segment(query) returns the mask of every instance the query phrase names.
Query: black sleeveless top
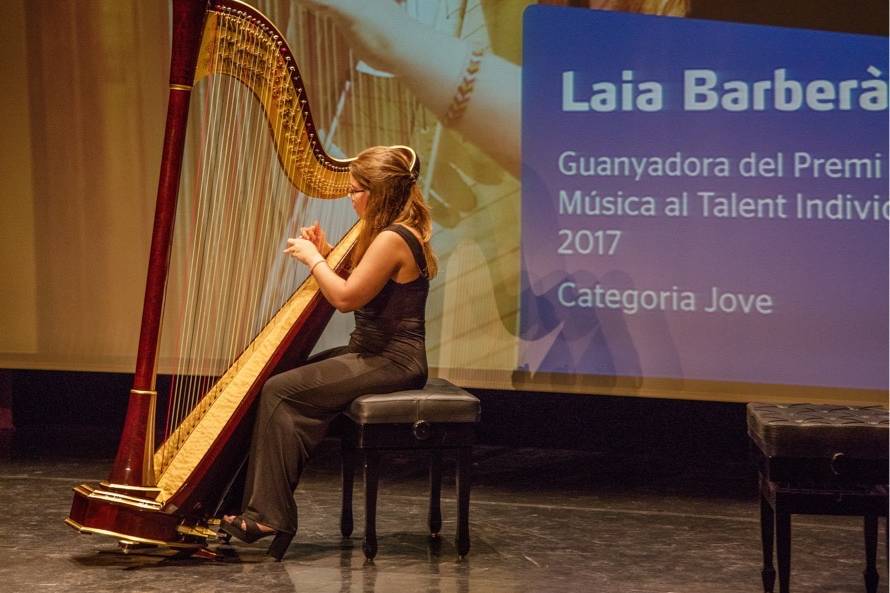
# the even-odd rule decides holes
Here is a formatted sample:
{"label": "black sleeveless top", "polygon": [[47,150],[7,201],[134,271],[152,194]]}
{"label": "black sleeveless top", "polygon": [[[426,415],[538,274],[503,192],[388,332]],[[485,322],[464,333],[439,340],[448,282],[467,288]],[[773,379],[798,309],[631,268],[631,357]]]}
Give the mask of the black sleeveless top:
{"label": "black sleeveless top", "polygon": [[420,272],[420,277],[406,283],[399,283],[390,278],[378,294],[363,307],[355,311],[355,329],[351,335],[349,346],[353,351],[383,356],[409,372],[422,374],[425,381],[427,370],[425,339],[425,309],[429,288],[428,271],[421,243],[413,233],[401,225],[390,225],[383,230],[398,233],[409,247]]}

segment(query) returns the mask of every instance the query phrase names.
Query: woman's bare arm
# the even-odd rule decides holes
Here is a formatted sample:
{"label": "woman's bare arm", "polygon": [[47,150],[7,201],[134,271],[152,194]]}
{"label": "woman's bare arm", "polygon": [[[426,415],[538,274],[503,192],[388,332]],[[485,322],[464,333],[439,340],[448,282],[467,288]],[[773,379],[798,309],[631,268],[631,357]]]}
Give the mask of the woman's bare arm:
{"label": "woman's bare arm", "polygon": [[[374,67],[394,74],[400,78],[424,105],[443,120],[466,73],[469,58],[473,48],[470,43],[438,32],[407,16],[393,0],[300,0],[305,4],[332,17],[342,29],[345,36],[359,57]],[[520,123],[521,67],[487,52],[482,58],[465,111],[459,118],[445,123],[481,148],[516,176],[520,172]]]}
{"label": "woman's bare arm", "polygon": [[311,241],[301,238],[288,240],[289,246],[285,251],[310,267],[323,295],[338,311],[348,312],[362,307],[378,294],[388,280],[396,274],[403,263],[407,246],[396,233],[386,231],[381,233],[374,239],[359,263],[347,279],[342,278],[327,265],[315,246]]}

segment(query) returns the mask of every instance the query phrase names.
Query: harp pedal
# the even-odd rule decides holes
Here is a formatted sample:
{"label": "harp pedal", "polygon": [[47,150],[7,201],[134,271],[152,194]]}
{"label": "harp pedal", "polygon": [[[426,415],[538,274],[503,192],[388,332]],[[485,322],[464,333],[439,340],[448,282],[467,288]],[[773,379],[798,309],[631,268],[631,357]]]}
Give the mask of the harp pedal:
{"label": "harp pedal", "polygon": [[158,548],[160,546],[154,544],[122,539],[118,541],[118,545],[123,553],[126,554],[148,550],[153,550]]}
{"label": "harp pedal", "polygon": [[193,557],[209,560],[220,561],[225,559],[225,556],[209,549],[205,547],[203,547],[194,552]]}
{"label": "harp pedal", "polygon": [[196,525],[178,525],[176,529],[178,533],[189,538],[194,538],[207,541],[215,541],[219,539],[218,526],[218,520],[216,520],[217,526],[217,530],[212,527],[213,520],[208,526]]}

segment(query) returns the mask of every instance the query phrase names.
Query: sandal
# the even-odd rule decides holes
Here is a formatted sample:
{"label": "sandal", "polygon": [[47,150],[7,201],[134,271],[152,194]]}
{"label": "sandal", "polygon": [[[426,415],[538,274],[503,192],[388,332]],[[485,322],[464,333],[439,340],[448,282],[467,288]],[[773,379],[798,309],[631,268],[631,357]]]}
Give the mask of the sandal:
{"label": "sandal", "polygon": [[264,537],[275,535],[267,553],[268,555],[273,556],[278,562],[282,559],[295,534],[275,530],[267,531],[260,529],[260,524],[253,520],[242,515],[234,516],[232,521],[222,520],[220,526],[221,530],[226,533],[237,538],[246,543],[252,543]]}

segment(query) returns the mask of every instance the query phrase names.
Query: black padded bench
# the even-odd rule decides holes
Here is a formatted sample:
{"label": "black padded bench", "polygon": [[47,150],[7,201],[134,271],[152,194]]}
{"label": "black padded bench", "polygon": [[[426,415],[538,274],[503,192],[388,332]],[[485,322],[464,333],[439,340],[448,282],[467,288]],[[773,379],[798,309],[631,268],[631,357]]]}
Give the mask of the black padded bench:
{"label": "black padded bench", "polygon": [[776,574],[773,565],[773,542],[776,546],[780,593],[789,593],[791,548],[791,514],[859,515],[864,517],[866,564],[864,575],[866,592],[877,592],[878,576],[876,568],[878,517],[888,516],[888,409],[882,406],[847,406],[804,404],[747,404],[747,426],[760,476],[761,514],[761,531],[763,558],[762,578],[764,591],[772,593]]}
{"label": "black padded bench", "polygon": [[479,399],[443,379],[430,379],[423,389],[403,391],[386,394],[370,394],[357,398],[344,413],[345,421],[342,427],[342,489],[341,534],[348,538],[353,530],[352,498],[355,463],[358,452],[364,454],[365,514],[365,530],[363,548],[366,558],[372,560],[377,553],[376,514],[380,453],[389,450],[424,450],[430,453],[430,492],[428,524],[432,540],[438,540],[442,522],[440,506],[442,451],[449,450],[456,452],[457,523],[456,548],[461,559],[467,554],[470,546],[469,527],[470,471],[472,446],[475,441],[475,430],[481,416]]}

